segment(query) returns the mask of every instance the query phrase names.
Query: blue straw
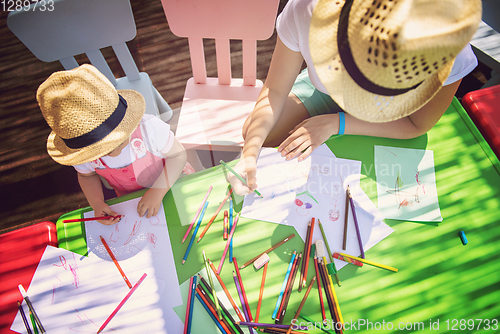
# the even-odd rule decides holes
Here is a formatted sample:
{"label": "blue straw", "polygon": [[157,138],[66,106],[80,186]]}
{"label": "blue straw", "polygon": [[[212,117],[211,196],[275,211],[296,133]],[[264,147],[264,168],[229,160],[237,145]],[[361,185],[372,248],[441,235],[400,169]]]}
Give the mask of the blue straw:
{"label": "blue straw", "polygon": [[[196,293],[196,296],[202,305],[210,316],[221,332],[221,333],[226,334],[228,334],[227,333],[216,318],[212,313],[208,307],[198,293]],[[189,332],[187,333],[189,334]]]}
{"label": "blue straw", "polygon": [[209,202],[207,201],[204,206],[202,211],[199,217],[199,219],[196,226],[186,251],[182,261],[182,264],[184,264],[187,258],[191,248],[193,244],[197,234],[197,232],[199,228]]}
{"label": "blue straw", "polygon": [[193,282],[191,288],[191,298],[189,302],[190,303],[190,307],[188,321],[187,334],[190,334],[191,331],[192,319],[194,304],[194,297],[196,293],[196,291],[197,275],[193,276]]}
{"label": "blue straw", "polygon": [[[233,230],[232,229],[233,221],[233,203],[231,198],[229,201],[229,231]],[[231,237],[229,248],[229,262],[232,263],[233,253],[233,244],[232,239]]]}
{"label": "blue straw", "polygon": [[293,263],[296,256],[296,252],[294,251],[289,264],[284,280],[282,284],[281,290],[276,304],[275,309],[272,316],[272,319],[275,319],[280,306],[283,295],[287,284],[288,278],[290,274]]}

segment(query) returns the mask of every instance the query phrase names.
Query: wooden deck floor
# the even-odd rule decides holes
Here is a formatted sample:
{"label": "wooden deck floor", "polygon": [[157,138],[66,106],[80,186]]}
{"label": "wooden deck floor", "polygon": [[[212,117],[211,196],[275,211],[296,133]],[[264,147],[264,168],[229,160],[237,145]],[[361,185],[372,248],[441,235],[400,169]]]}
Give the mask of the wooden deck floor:
{"label": "wooden deck floor", "polygon": [[[0,233],[45,220],[55,221],[63,213],[88,205],[77,183],[75,170],[71,167],[64,167],[54,162],[47,154],[45,145],[50,129],[43,118],[36,101],[35,94],[38,87],[52,72],[64,69],[59,63],[44,63],[35,58],[31,53],[10,31],[6,25],[7,12],[0,12],[0,19],[0,176]],[[154,85],[173,108],[178,108],[181,104],[186,81],[192,76],[187,41],[176,37],[170,31],[161,5],[160,0],[141,1],[131,0],[137,27],[137,37],[132,41],[128,45],[140,70],[149,73]],[[258,79],[265,80],[276,39],[275,33],[269,40],[258,43]],[[213,42],[206,41],[207,75],[216,76],[215,48]],[[241,44],[231,43],[234,77],[241,77]],[[479,70],[462,82],[459,94],[478,88],[480,83],[476,78],[483,74]],[[119,66],[113,59],[110,64],[113,69]],[[105,55],[112,55],[112,50],[105,50]],[[287,1],[282,0],[279,12]],[[86,62],[83,56],[80,62]]]}

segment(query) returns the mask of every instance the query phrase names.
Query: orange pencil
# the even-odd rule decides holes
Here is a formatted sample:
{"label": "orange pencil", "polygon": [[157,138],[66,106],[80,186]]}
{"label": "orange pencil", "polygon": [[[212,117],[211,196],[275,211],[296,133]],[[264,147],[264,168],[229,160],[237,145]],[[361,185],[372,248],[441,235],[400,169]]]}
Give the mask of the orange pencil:
{"label": "orange pencil", "polygon": [[101,241],[112,259],[122,276],[130,290],[132,287],[132,285],[128,279],[125,274],[114,255],[106,242],[102,236],[100,236]]}
{"label": "orange pencil", "polygon": [[245,292],[242,280],[237,263],[235,257],[233,257],[233,259],[235,270],[240,286],[242,294],[244,298],[245,304],[248,314],[249,317],[249,321],[252,322],[253,320],[249,305],[246,293]]}
{"label": "orange pencil", "polygon": [[267,271],[269,261],[268,263],[267,261],[264,266],[261,285],[259,296],[258,304],[256,313],[255,322],[258,322],[259,315],[260,313],[261,303],[262,301],[264,288]]}
{"label": "orange pencil", "polygon": [[199,243],[211,225],[216,218],[223,206],[228,199],[232,193],[233,189],[231,188],[229,192],[224,199],[204,229],[200,235],[197,241],[197,243]]}

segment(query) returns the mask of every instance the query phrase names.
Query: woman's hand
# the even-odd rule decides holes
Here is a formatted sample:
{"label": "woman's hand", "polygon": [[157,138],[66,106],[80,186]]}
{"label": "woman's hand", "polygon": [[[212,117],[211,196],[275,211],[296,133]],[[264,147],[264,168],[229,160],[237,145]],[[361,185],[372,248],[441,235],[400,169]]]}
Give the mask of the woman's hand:
{"label": "woman's hand", "polygon": [[[95,217],[106,216],[108,216],[113,217],[119,215],[111,209],[105,202],[101,202],[103,203],[94,204],[96,205],[92,207],[94,209],[94,213]],[[96,220],[100,223],[104,225],[112,225],[118,223],[120,220],[119,216],[118,218],[109,219],[103,220]]]}
{"label": "woman's hand", "polygon": [[226,177],[231,186],[236,194],[241,196],[246,195],[254,191],[257,187],[255,175],[256,175],[256,162],[255,158],[250,157],[245,159],[243,158],[234,166],[234,171],[247,180],[247,184],[244,183],[239,179],[231,172],[227,169]]}
{"label": "woman's hand", "polygon": [[299,162],[306,159],[313,151],[333,135],[338,133],[339,121],[339,116],[336,114],[328,114],[311,117],[305,120],[300,123],[290,132],[290,136],[285,139],[280,145],[278,149],[282,156],[286,156],[287,161],[296,157],[298,157]]}
{"label": "woman's hand", "polygon": [[149,218],[158,214],[162,201],[165,195],[165,189],[161,188],[149,188],[142,197],[138,204],[137,211],[140,217],[143,217],[147,213],[146,217]]}

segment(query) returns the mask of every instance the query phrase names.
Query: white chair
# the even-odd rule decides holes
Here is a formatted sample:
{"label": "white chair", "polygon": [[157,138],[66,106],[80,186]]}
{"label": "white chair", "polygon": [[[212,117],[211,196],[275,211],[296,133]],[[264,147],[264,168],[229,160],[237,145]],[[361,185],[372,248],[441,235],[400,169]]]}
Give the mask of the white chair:
{"label": "white chair", "polygon": [[[186,148],[204,149],[220,151],[240,151],[243,144],[242,127],[245,120],[254,107],[263,84],[262,81],[256,79],[256,60],[257,40],[266,40],[273,34],[279,0],[181,0],[161,0],[169,26],[174,35],[188,38],[193,76],[187,83],[176,132],[176,136]],[[218,78],[207,78],[203,45],[203,38],[215,39]],[[231,67],[230,40],[242,40],[243,78],[232,78]]]}
{"label": "white chair", "polygon": [[[154,115],[160,115],[164,121],[168,121],[173,115],[172,109],[154,87],[148,74],[139,71],[126,44],[136,36],[136,27],[129,0],[55,0],[53,6],[46,6],[46,2],[36,2],[17,11],[9,13],[7,20],[8,27],[35,56],[42,61],[47,62],[60,61],[66,70],[73,69],[79,66],[74,56],[85,53],[92,64],[97,68],[114,84],[117,89],[132,89],[141,93],[146,101],[146,113]],[[126,76],[116,79],[100,49],[111,46]]]}

